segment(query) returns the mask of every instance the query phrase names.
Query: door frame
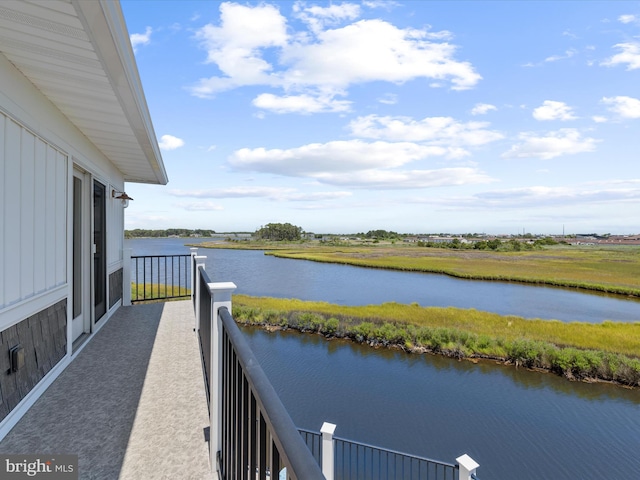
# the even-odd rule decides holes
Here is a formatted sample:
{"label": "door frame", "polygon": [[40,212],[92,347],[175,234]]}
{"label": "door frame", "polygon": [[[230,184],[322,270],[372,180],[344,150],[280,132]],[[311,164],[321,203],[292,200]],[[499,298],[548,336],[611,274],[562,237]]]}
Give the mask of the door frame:
{"label": "door frame", "polygon": [[[107,195],[109,188],[108,183],[102,181],[94,176],[91,180],[91,208],[92,214],[91,233],[91,297],[92,324],[94,327],[101,319],[105,318],[108,312],[108,284],[107,261],[107,236],[106,231],[108,227],[107,216]],[[101,189],[101,198],[102,206],[99,218],[96,218],[96,200],[99,196],[96,195],[97,188]],[[96,242],[96,233],[99,232],[99,237],[100,246]],[[97,311],[99,304],[101,312]]]}
{"label": "door frame", "polygon": [[[72,326],[71,339],[72,343],[83,335],[91,333],[93,312],[91,306],[91,285],[92,269],[90,253],[91,249],[90,236],[92,221],[92,213],[90,207],[90,185],[92,185],[92,177],[83,169],[74,164],[72,179],[73,198],[72,217],[72,238],[73,242],[72,255],[72,264],[73,274],[71,312]],[[75,198],[76,179],[80,182],[79,198]],[[74,322],[78,318],[81,328]],[[75,211],[79,202],[80,212]],[[77,309],[81,310],[79,315],[75,315]]]}

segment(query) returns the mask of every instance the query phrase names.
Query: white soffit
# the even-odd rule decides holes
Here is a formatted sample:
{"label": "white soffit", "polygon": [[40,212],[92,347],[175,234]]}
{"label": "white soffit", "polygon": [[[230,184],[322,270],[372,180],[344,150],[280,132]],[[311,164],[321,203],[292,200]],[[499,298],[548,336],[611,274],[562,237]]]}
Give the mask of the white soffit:
{"label": "white soffit", "polygon": [[168,180],[153,128],[126,27],[118,0],[1,0],[0,5],[0,51],[122,172],[127,182],[166,184]]}

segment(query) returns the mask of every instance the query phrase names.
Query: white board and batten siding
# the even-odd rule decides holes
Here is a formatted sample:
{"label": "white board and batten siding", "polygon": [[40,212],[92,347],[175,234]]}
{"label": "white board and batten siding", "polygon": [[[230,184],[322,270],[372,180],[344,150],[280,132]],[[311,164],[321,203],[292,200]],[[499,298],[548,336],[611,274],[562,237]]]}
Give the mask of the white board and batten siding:
{"label": "white board and batten siding", "polygon": [[73,170],[75,165],[86,173],[87,196],[84,200],[89,208],[91,186],[94,179],[106,186],[107,256],[107,274],[121,267],[122,259],[124,215],[121,203],[111,198],[111,189],[122,191],[124,186],[124,175],[57,108],[0,53],[0,174],[0,332],[20,319],[28,317],[70,295],[72,278],[72,224]]}
{"label": "white board and batten siding", "polygon": [[120,200],[116,200],[112,199],[111,192],[114,188],[117,191],[122,191],[122,188],[118,188],[112,185],[107,184],[107,196],[106,217],[108,222],[107,235],[107,273],[110,274],[122,267],[123,252],[124,244],[124,209]]}
{"label": "white board and batten siding", "polygon": [[[47,303],[66,296],[67,270],[67,240],[68,156],[0,111],[0,229],[1,257],[2,267],[0,271],[0,314],[10,307],[28,303],[29,299],[49,293],[51,298],[42,300]],[[6,328],[9,316],[0,315],[0,330]],[[32,308],[27,308],[20,317],[40,308],[37,301]]]}

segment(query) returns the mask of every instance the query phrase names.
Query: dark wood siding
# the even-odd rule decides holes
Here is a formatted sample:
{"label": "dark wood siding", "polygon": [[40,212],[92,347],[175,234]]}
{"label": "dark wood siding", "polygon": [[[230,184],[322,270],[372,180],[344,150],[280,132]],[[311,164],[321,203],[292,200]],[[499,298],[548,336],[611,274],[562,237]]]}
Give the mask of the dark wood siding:
{"label": "dark wood siding", "polygon": [[[0,333],[0,421],[4,419],[18,404],[66,354],[67,336],[67,303],[65,299],[10,327]],[[11,372],[10,355],[10,349],[19,344],[24,348],[25,364],[18,372]]]}
{"label": "dark wood siding", "polygon": [[120,269],[110,274],[109,279],[109,308],[113,307],[122,297],[123,293],[123,269]]}

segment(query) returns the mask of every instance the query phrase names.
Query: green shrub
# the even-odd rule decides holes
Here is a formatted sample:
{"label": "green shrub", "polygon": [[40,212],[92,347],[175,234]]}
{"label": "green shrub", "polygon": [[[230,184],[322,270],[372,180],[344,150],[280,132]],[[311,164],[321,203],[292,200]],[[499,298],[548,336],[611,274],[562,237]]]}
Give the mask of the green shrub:
{"label": "green shrub", "polygon": [[[333,316],[307,311],[264,309],[234,304],[233,315],[238,322],[253,325],[263,323],[318,333],[329,336],[345,336],[360,342],[389,346],[396,345],[411,351],[416,346],[460,358],[479,355],[504,359],[529,368],[538,367],[547,369],[571,379],[600,379],[613,381],[632,386],[640,386],[640,359],[627,357],[623,354],[572,347],[558,347],[552,343],[524,338],[508,339],[499,336],[493,337],[487,334],[478,334],[457,328],[434,327],[374,318],[364,321],[357,317]],[[616,328],[615,324],[604,324],[604,328]]]}
{"label": "green shrub", "polygon": [[324,326],[324,328],[322,332],[323,333],[327,335],[336,335],[340,323],[338,319],[334,317],[332,317],[327,320]]}

